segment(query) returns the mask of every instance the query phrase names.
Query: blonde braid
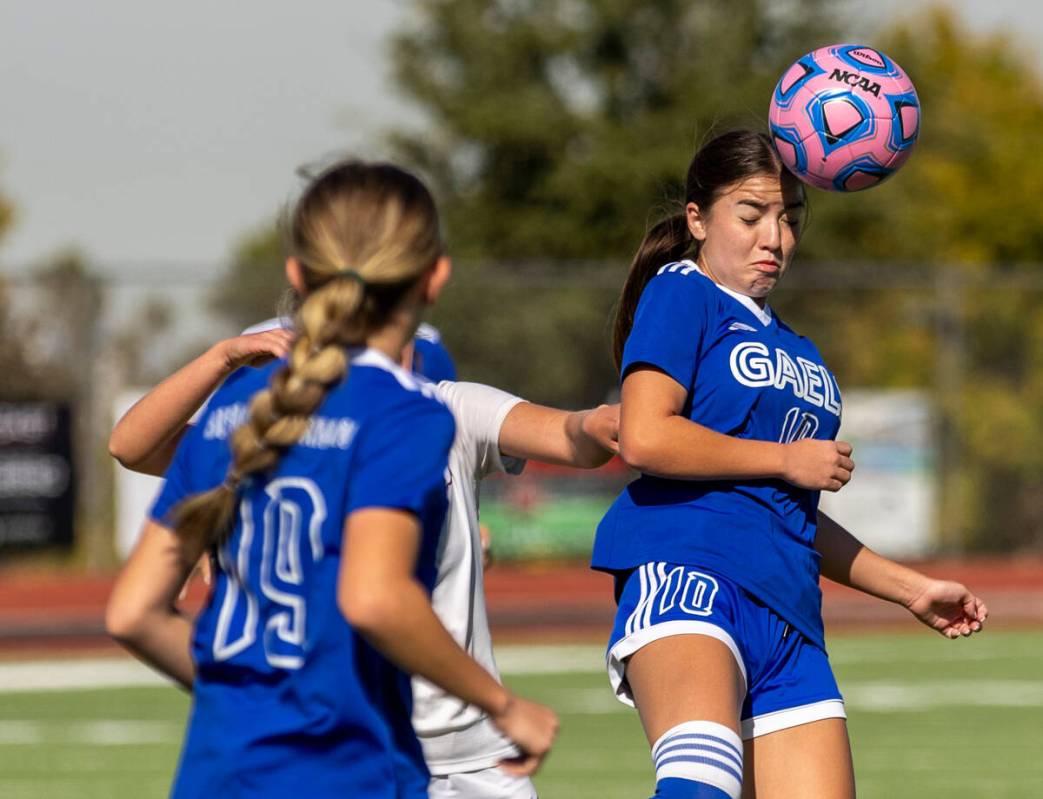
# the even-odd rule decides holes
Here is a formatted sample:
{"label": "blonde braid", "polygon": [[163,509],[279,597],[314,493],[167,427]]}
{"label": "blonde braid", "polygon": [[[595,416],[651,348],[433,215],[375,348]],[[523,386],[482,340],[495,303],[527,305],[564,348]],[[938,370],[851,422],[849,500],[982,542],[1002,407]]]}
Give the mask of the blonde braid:
{"label": "blonde braid", "polygon": [[321,405],[330,387],[346,377],[348,362],[344,346],[354,342],[344,341],[344,327],[327,321],[352,317],[362,303],[363,291],[360,285],[335,280],[308,296],[300,310],[300,321],[303,325],[293,345],[287,365],[277,372],[269,387],[256,393],[251,400],[248,419],[231,434],[232,461],[222,486],[186,499],[176,510],[174,519],[177,532],[187,541],[195,542],[201,552],[212,545],[221,543],[230,530],[239,484],[253,474],[274,469],[284,451],[305,436],[311,422],[311,414]]}

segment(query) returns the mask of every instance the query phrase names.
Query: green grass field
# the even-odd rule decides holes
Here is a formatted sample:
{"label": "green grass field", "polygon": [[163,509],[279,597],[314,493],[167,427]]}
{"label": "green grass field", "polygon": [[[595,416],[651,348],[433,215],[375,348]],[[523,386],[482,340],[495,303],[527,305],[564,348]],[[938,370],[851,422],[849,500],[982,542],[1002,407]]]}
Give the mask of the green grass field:
{"label": "green grass field", "polygon": [[[1043,798],[1043,632],[989,632],[970,640],[950,642],[929,634],[843,636],[832,639],[831,655],[847,701],[861,799],[905,797],[959,799]],[[188,701],[172,687],[152,686],[85,690],[9,691],[0,669],[0,797],[7,799],[96,799],[164,797],[174,768]],[[635,799],[651,794],[652,778],[646,746],[634,712],[614,702],[600,668],[600,651],[594,647],[503,648],[501,658],[507,681],[518,691],[556,707],[563,721],[558,746],[536,781],[544,799]]]}

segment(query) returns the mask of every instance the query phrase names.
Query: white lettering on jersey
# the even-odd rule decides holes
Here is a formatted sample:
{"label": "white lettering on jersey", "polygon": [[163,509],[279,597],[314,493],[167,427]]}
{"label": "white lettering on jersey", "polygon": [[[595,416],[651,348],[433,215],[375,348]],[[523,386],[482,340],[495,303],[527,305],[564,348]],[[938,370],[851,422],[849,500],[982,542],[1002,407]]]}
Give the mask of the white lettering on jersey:
{"label": "white lettering on jersey", "polygon": [[660,275],[668,272],[672,273],[679,272],[683,275],[687,275],[699,269],[695,264],[689,261],[681,261],[672,263],[665,265],[658,270],[656,274]]}
{"label": "white lettering on jersey", "polygon": [[825,389],[824,408],[828,411],[836,416],[840,417],[842,408],[839,395],[839,388],[833,376],[826,370],[824,366],[820,366],[820,370],[823,376]]}
{"label": "white lettering on jersey", "polygon": [[[308,428],[298,443],[302,446],[314,449],[335,449],[348,450],[357,431],[357,424],[351,418],[314,416],[310,418]],[[235,429],[247,421],[249,412],[246,403],[236,403],[231,405],[215,408],[209,416],[203,434],[204,439],[211,440],[228,438]]]}
{"label": "white lettering on jersey", "polygon": [[774,384],[777,389],[785,389],[787,383],[792,384],[794,394],[798,396],[803,396],[805,392],[798,373],[797,367],[786,351],[776,348],[776,379]]}
{"label": "white lettering on jersey", "polygon": [[248,410],[245,403],[236,403],[231,405],[215,408],[209,415],[203,435],[205,440],[225,439],[238,427],[248,419]]}
{"label": "white lettering on jersey", "polygon": [[841,406],[838,388],[834,377],[824,366],[798,356],[796,364],[790,355],[780,348],[776,348],[773,356],[767,345],[757,341],[745,341],[736,345],[731,351],[729,363],[734,378],[742,385],[753,388],[772,387],[784,391],[788,386],[794,395],[840,418]]}
{"label": "white lettering on jersey", "polygon": [[817,407],[823,407],[824,401],[823,395],[819,391],[824,385],[820,371],[819,365],[802,357],[798,356],[797,361],[800,366],[804,379],[804,399]]}
{"label": "white lettering on jersey", "polygon": [[760,342],[750,341],[740,343],[733,348],[729,361],[731,370],[736,380],[746,386],[754,388],[770,386],[774,384],[773,363],[768,356],[769,352],[768,347]]}
{"label": "white lettering on jersey", "polygon": [[299,443],[304,446],[317,449],[329,449],[334,448],[344,450],[348,449],[357,430],[357,425],[352,419],[343,418],[311,417],[307,431],[301,439]]}

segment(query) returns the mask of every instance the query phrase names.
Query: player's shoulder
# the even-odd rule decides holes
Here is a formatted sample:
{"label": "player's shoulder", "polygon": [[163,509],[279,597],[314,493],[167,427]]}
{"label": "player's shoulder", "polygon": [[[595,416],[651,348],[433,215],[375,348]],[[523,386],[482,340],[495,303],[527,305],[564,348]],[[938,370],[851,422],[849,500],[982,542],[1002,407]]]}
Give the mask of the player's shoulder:
{"label": "player's shoulder", "polygon": [[795,330],[788,324],[773,310],[772,312],[776,326],[781,336],[792,341],[796,341],[813,352],[821,358],[821,355],[818,348],[812,340],[798,331]]}
{"label": "player's shoulder", "polygon": [[448,407],[457,421],[458,428],[471,434],[487,435],[491,432],[498,435],[499,428],[506,416],[513,407],[526,401],[520,397],[492,386],[472,382],[443,380],[434,385],[436,394]]}
{"label": "player's shoulder", "polygon": [[281,359],[256,367],[244,366],[237,369],[227,377],[207,402],[207,413],[211,412],[215,409],[236,404],[244,404],[248,403],[253,394],[269,385],[272,376],[276,370],[285,364],[285,360]]}
{"label": "player's shoulder", "polygon": [[440,343],[442,339],[440,331],[432,325],[426,322],[421,322],[415,334],[415,338],[432,343]]}
{"label": "player's shoulder", "polygon": [[400,395],[404,401],[420,401],[425,400],[440,403],[435,386],[429,381],[407,370],[383,353],[373,348],[369,348],[354,352],[350,355],[350,374],[352,380],[365,382],[375,388],[382,389]]}
{"label": "player's shoulder", "polygon": [[255,394],[267,387],[274,371],[284,365],[285,361],[280,360],[271,362],[259,368],[249,367],[242,367],[233,372],[211,396],[197,423],[193,425],[193,430],[198,430],[198,437],[203,441],[222,441],[230,436],[232,432],[248,418],[250,401]]}
{"label": "player's shoulder", "polygon": [[276,330],[284,329],[289,330],[293,330],[293,321],[290,317],[281,316],[267,319],[250,326],[241,331],[240,335],[249,335]]}
{"label": "player's shoulder", "polygon": [[451,414],[444,400],[440,396],[435,384],[405,369],[377,350],[369,348],[351,356],[348,385],[351,395],[364,399],[366,406],[376,412],[383,412],[443,415],[451,418]]}
{"label": "player's shoulder", "polygon": [[646,288],[659,293],[671,293],[680,292],[686,296],[699,295],[707,297],[713,297],[714,282],[702,272],[694,261],[686,259],[665,264],[658,269],[649,281]]}

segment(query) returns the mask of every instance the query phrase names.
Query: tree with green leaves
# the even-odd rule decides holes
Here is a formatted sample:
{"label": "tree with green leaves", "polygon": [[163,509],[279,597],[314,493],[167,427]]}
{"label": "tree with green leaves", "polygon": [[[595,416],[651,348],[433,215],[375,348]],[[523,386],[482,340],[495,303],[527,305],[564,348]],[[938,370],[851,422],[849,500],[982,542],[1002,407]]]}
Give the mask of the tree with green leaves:
{"label": "tree with green leaves", "polygon": [[281,233],[275,220],[262,224],[244,236],[235,248],[227,271],[210,295],[210,308],[242,329],[274,315],[280,298],[287,285],[284,271],[285,255]]}

